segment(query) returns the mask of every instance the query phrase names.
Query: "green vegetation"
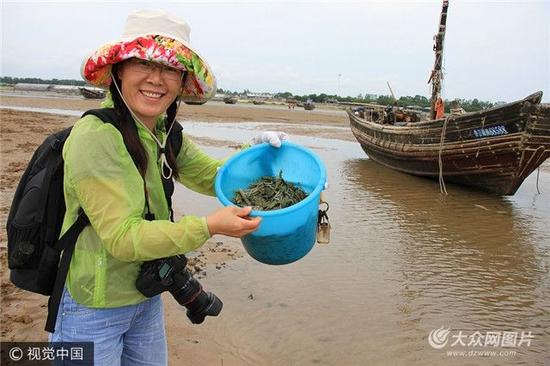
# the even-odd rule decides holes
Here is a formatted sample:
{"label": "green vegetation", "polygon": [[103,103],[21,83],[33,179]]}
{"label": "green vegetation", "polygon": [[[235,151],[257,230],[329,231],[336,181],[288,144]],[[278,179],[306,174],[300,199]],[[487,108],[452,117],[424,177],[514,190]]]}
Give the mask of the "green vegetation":
{"label": "green vegetation", "polygon": [[0,78],[0,83],[4,85],[8,84],[9,85],[13,85],[19,83],[45,84],[66,85],[70,85],[83,86],[87,84],[82,80],[60,79],[50,79],[32,78],[28,78],[12,77],[4,76]]}
{"label": "green vegetation", "polygon": [[[394,102],[392,95],[381,95],[376,97],[372,97],[366,94],[364,98],[361,94],[356,97],[348,96],[344,97],[336,95],[331,95],[323,93],[319,94],[299,95],[294,95],[288,91],[274,94],[274,98],[287,99],[292,99],[300,102],[304,102],[310,100],[316,103],[344,102],[353,103],[370,103],[382,105],[392,105]],[[397,101],[398,106],[403,107],[416,106],[422,108],[430,108],[430,101],[426,96],[417,95],[413,97],[409,96],[402,96]],[[456,99],[464,110],[468,112],[478,111],[492,107],[494,103],[485,101],[481,101],[476,98],[472,100],[460,99]],[[226,90],[219,88],[217,92],[232,95],[237,95],[250,93],[250,91],[245,89],[241,93],[234,91]],[[445,100],[445,106],[446,112],[450,112],[450,105],[453,100]]]}
{"label": "green vegetation", "polygon": [[278,177],[263,177],[250,185],[248,189],[241,189],[235,192],[235,196],[233,202],[237,205],[242,207],[247,206],[251,206],[256,210],[266,211],[280,209],[291,206],[305,199],[307,195],[301,188],[292,183],[288,182],[283,179],[281,170]]}

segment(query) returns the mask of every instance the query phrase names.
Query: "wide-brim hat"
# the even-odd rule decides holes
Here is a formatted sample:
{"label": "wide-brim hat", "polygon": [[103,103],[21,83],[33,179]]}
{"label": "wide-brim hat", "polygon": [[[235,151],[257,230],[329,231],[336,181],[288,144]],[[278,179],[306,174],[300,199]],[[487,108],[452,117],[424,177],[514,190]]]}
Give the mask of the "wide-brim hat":
{"label": "wide-brim hat", "polygon": [[179,70],[189,72],[181,93],[182,100],[192,102],[203,102],[211,98],[216,93],[216,80],[209,65],[190,45],[190,26],[182,19],[160,10],[143,10],[133,12],[128,16],[122,38],[107,43],[101,46],[84,59],[81,69],[81,76],[92,85],[104,88],[108,88],[111,82],[111,69],[112,65],[131,58],[137,58],[160,63]]}

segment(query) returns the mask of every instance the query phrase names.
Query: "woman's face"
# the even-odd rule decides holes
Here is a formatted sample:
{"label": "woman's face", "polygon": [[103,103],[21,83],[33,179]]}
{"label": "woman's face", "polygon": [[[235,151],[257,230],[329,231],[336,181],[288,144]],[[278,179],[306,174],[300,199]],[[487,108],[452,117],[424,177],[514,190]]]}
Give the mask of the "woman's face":
{"label": "woman's face", "polygon": [[133,58],[123,62],[118,72],[118,76],[122,83],[121,92],[128,106],[138,118],[150,128],[154,127],[155,121],[158,116],[165,113],[170,104],[174,101],[181,89],[182,75],[181,71],[156,63]]}

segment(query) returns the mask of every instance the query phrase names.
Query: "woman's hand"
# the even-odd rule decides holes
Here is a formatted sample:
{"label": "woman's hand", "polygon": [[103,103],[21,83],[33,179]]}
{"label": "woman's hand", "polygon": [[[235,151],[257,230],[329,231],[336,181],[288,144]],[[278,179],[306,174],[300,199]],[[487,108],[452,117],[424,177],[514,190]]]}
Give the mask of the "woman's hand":
{"label": "woman's hand", "polygon": [[280,147],[283,141],[288,139],[288,135],[284,132],[276,131],[266,131],[255,137],[251,140],[251,145],[255,145],[263,143],[268,143],[272,146],[278,148]]}
{"label": "woman's hand", "polygon": [[260,224],[261,218],[259,217],[252,218],[248,217],[253,208],[249,207],[244,207],[244,208],[233,206],[229,206],[217,210],[206,217],[207,223],[211,236],[218,234],[239,238],[256,230]]}

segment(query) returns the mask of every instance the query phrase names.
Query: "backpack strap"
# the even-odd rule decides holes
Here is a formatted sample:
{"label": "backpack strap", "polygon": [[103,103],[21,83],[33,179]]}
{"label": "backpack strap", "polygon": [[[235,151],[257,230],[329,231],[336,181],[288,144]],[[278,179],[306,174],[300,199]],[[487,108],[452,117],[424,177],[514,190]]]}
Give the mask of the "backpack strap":
{"label": "backpack strap", "polygon": [[[168,143],[170,144],[175,157],[177,157],[181,149],[183,143],[182,132],[183,128],[180,123],[175,120],[171,130],[169,124],[168,126],[168,121],[165,121],[166,125],[165,124],[166,131],[170,131],[168,138]],[[174,178],[167,179],[161,174],[162,181],[165,194],[167,201],[170,214],[170,221],[174,222],[174,215],[172,207],[172,196],[174,192]],[[165,165],[161,168],[165,169]]]}
{"label": "backpack strap", "polygon": [[82,208],[76,221],[60,239],[56,243],[54,247],[57,251],[62,251],[62,255],[52,293],[48,301],[48,313],[46,323],[45,330],[51,333],[55,332],[55,325],[61,299],[72,256],[75,248],[78,237],[82,231],[89,223],[89,221]]}

